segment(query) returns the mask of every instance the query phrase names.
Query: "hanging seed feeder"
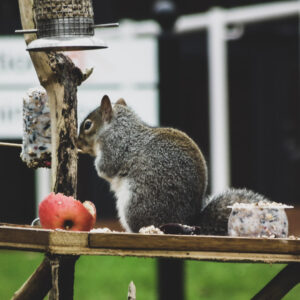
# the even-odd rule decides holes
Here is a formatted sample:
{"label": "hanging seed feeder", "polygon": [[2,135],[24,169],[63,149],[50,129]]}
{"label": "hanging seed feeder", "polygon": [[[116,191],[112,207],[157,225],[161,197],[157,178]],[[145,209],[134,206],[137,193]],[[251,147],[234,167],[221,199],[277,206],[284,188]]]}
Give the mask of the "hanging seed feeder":
{"label": "hanging seed feeder", "polygon": [[27,49],[29,51],[47,51],[51,50],[58,51],[86,50],[107,48],[106,44],[101,40],[94,37],[94,28],[117,27],[118,23],[94,25],[94,16],[92,4],[92,0],[34,0],[34,11],[36,23],[36,29],[22,30],[16,30],[17,33],[37,33],[37,39],[28,44]]}

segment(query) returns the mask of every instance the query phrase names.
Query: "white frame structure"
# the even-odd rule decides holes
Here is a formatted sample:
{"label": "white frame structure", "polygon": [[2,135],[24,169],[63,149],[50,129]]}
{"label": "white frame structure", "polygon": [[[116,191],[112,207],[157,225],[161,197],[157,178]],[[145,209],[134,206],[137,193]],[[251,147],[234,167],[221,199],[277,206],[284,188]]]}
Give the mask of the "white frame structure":
{"label": "white frame structure", "polygon": [[241,25],[300,15],[300,1],[285,1],[275,3],[254,5],[231,9],[213,8],[207,12],[188,16],[183,16],[178,19],[175,25],[175,32],[179,34],[202,30],[208,30],[208,53],[209,57],[208,61],[209,71],[209,105],[210,139],[211,182],[211,192],[214,194],[222,191],[230,186],[230,145],[229,120],[227,82],[227,61],[226,57],[227,49],[227,25]]}

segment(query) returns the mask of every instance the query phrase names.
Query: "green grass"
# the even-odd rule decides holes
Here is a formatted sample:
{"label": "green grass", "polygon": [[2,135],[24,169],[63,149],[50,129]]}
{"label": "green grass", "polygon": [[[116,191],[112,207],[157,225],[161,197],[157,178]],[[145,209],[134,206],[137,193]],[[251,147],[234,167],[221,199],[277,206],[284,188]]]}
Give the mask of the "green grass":
{"label": "green grass", "polygon": [[[252,264],[240,263],[216,263],[189,261],[186,265],[186,292],[188,300],[196,299],[223,300],[245,300],[250,299],[274,277],[285,265]],[[300,286],[297,286],[283,299],[287,300],[300,299]]]}
{"label": "green grass", "polygon": [[[100,299],[109,300],[113,300],[126,299],[127,291],[129,282],[133,280],[137,288],[137,298],[140,300],[152,300],[157,299],[156,264],[156,260],[152,259],[90,256],[82,256],[78,261],[76,265],[75,282],[75,300],[81,299],[88,300]],[[249,299],[257,292],[285,266],[283,265],[251,264],[217,263],[205,262],[187,261],[185,265],[186,283],[186,300],[205,299],[214,300],[238,300]],[[19,288],[40,263],[43,258],[42,254],[37,253],[10,251],[0,251],[0,300],[10,299],[15,291]],[[300,299],[300,286],[296,286],[284,299],[287,300]]]}
{"label": "green grass", "polygon": [[132,279],[136,285],[138,298],[142,300],[149,300],[156,299],[156,292],[155,271],[156,267],[155,260],[151,259],[137,258],[105,257],[94,257],[82,256],[76,265],[75,280],[75,299],[83,299],[87,300],[98,299],[110,300],[127,299],[128,285]]}

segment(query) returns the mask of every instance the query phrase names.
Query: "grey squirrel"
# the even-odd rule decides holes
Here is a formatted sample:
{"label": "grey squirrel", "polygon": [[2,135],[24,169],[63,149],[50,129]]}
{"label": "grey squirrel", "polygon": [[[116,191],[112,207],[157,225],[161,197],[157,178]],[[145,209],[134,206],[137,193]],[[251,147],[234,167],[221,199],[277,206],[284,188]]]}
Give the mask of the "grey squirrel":
{"label": "grey squirrel", "polygon": [[78,146],[83,152],[95,157],[95,165],[98,175],[110,182],[111,189],[115,194],[117,201],[116,205],[121,224],[127,231],[138,232],[141,227],[151,225],[158,226],[167,223],[195,224],[202,206],[202,202],[206,191],[207,183],[207,168],[205,160],[200,150],[193,140],[184,133],[178,130],[170,128],[155,128],[147,125],[128,107],[123,99],[118,100],[113,107],[108,96],[104,96],[99,107],[90,113],[81,124],[78,139]]}
{"label": "grey squirrel", "polygon": [[[123,99],[118,100],[113,107],[108,96],[104,96],[99,107],[90,113],[81,124],[78,139],[78,146],[83,152],[95,157],[95,165],[98,175],[110,182],[111,188],[117,199],[117,209],[122,226],[128,231],[138,232],[141,227],[152,225],[159,227],[166,233],[227,235],[227,223],[231,211],[228,207],[236,202],[243,203],[256,203],[260,201],[270,201],[263,196],[246,189],[228,189],[222,193],[205,198],[207,183],[207,169],[205,160],[198,146],[184,133],[178,130],[170,128],[154,128],[147,125],[128,107]],[[191,227],[184,225],[197,225]]]}

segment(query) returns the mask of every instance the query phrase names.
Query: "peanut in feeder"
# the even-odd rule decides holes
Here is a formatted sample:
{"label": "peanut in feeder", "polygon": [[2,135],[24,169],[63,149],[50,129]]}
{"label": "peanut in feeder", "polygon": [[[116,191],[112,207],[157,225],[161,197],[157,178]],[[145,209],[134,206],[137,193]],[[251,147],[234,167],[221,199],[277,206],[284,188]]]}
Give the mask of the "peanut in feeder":
{"label": "peanut in feeder", "polygon": [[117,23],[94,25],[94,16],[92,4],[92,0],[34,0],[34,10],[37,29],[21,30],[16,30],[17,33],[37,33],[37,39],[31,42],[27,47],[27,51],[46,51],[48,50],[63,51],[84,50],[99,49],[107,48],[106,44],[101,40],[94,37],[94,28],[101,28],[118,26]]}

